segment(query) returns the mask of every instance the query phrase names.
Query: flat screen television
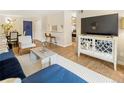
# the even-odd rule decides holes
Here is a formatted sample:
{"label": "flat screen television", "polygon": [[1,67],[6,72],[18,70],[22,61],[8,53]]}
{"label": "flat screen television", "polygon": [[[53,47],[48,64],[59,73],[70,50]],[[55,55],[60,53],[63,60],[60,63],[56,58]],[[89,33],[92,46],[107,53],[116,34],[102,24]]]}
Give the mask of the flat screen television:
{"label": "flat screen television", "polygon": [[81,34],[90,34],[103,35],[107,35],[118,36],[118,14],[108,14],[110,15],[95,16],[93,17],[81,18]]}

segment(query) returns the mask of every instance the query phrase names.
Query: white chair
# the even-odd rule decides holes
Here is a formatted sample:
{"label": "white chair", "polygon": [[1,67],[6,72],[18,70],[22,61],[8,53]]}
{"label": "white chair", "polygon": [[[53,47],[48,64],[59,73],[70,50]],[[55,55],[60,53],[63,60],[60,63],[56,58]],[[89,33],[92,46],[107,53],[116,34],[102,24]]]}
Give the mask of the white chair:
{"label": "white chair", "polygon": [[36,47],[36,44],[33,43],[32,40],[31,36],[19,36],[19,54],[22,54],[22,50],[24,49]]}

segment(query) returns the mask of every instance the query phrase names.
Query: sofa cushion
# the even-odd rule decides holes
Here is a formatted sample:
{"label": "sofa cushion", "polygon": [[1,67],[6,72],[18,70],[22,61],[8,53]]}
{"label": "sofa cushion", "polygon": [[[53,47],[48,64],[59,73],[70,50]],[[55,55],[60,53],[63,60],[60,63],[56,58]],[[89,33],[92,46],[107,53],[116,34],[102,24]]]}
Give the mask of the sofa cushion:
{"label": "sofa cushion", "polygon": [[4,60],[0,61],[0,80],[3,80],[9,78],[18,78],[16,77],[23,79],[25,78],[25,75],[18,60],[14,57],[12,58],[11,58]]}
{"label": "sofa cushion", "polygon": [[21,79],[19,78],[6,78],[8,79],[1,80],[0,83],[21,83]]}
{"label": "sofa cushion", "polygon": [[10,51],[5,53],[0,54],[0,61],[1,61],[11,58],[15,57],[15,56],[12,50],[8,50]]}

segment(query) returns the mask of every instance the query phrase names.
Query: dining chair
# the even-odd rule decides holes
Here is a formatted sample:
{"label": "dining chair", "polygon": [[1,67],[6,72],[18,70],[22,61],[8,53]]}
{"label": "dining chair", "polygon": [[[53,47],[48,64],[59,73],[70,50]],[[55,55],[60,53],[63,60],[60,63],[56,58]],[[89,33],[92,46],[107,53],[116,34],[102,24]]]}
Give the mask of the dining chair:
{"label": "dining chair", "polygon": [[18,32],[10,32],[10,37],[8,39],[8,43],[13,45],[17,45],[18,43]]}

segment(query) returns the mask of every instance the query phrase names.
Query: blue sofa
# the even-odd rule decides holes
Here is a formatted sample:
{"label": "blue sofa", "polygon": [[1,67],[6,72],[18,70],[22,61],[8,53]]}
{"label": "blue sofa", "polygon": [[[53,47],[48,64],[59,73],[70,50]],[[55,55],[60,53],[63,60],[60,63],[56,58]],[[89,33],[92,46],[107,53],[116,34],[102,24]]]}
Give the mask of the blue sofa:
{"label": "blue sofa", "polygon": [[87,81],[81,78],[75,74],[71,72],[65,68],[59,65],[55,64],[54,64],[50,66],[35,73],[27,77],[22,80],[22,83],[87,83]]}
{"label": "blue sofa", "polygon": [[10,48],[9,52],[4,53],[0,54],[0,61],[1,61],[15,57],[15,56],[12,50]]}
{"label": "blue sofa", "polygon": [[9,52],[1,54],[0,55],[0,80],[3,80],[9,78],[18,77],[22,79],[26,78],[25,77],[25,75],[23,71],[19,62],[15,56],[12,50],[9,50]]}
{"label": "blue sofa", "polygon": [[37,72],[33,74],[28,77],[25,77],[25,75],[21,67],[19,62],[12,51],[13,50],[9,50],[9,52],[8,53],[0,54],[0,80],[3,80],[9,78],[14,78],[18,77],[22,79],[22,83],[87,83],[87,81],[81,78],[75,74],[64,68],[56,64],[50,66]]}

